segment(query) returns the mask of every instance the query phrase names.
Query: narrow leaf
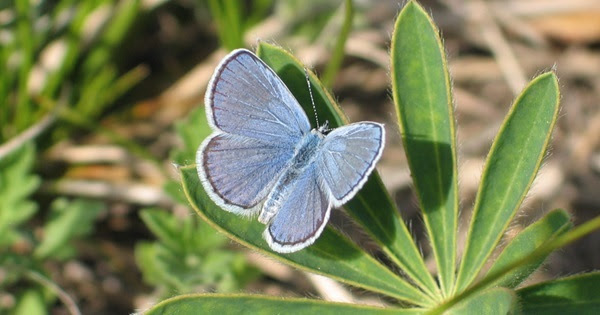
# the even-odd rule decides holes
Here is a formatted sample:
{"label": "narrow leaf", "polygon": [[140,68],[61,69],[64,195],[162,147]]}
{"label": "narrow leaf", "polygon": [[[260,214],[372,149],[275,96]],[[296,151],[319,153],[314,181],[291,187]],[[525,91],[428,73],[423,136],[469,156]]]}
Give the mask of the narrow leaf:
{"label": "narrow leaf", "polygon": [[[488,272],[488,274],[496,272],[502,268],[529,255],[544,243],[571,228],[572,224],[568,213],[563,210],[554,210],[535,223],[529,226],[520,233],[505,247]],[[523,265],[507,274],[493,284],[495,286],[514,288],[518,285],[540,266],[547,256],[544,256],[537,260],[527,264]]]}
{"label": "narrow leaf", "polygon": [[585,236],[590,234],[600,228],[600,216],[597,217],[582,224],[546,242],[536,249],[529,255],[511,263],[501,268],[495,272],[489,274],[463,291],[455,295],[450,299],[441,304],[432,311],[432,314],[440,314],[446,310],[458,304],[472,296],[477,294],[483,289],[512,271],[522,266],[538,260],[546,256],[555,250],[561,248],[578,240]]}
{"label": "narrow leaf", "polygon": [[14,308],[10,314],[17,315],[43,315],[47,314],[47,308],[46,304],[42,290],[38,289],[28,289],[21,293],[18,297],[17,302]]}
{"label": "narrow leaf", "polygon": [[[361,225],[364,230],[379,244],[392,261],[402,268],[405,273],[418,285],[432,296],[436,290],[435,282],[425,266],[423,259],[413,240],[411,235],[401,218],[394,202],[387,192],[377,172],[373,172],[368,181],[354,198],[344,206],[348,214]],[[315,122],[310,96],[305,77],[304,68],[300,62],[281,48],[260,42],[257,53],[281,78],[299,102],[307,114],[311,122]],[[338,105],[327,91],[320,83],[314,74],[309,73],[315,104],[320,121],[327,120],[331,127],[338,127],[348,122]]]}
{"label": "narrow leaf", "polygon": [[168,277],[164,273],[164,271],[158,263],[157,260],[157,255],[158,247],[156,243],[150,242],[141,241],[136,243],[135,248],[134,255],[136,263],[142,274],[145,282],[151,284],[157,285],[159,284],[164,285],[168,284],[162,280]]}
{"label": "narrow leaf", "polygon": [[400,315],[417,314],[422,314],[421,310],[386,309],[368,306],[329,302],[317,300],[290,298],[281,298],[265,296],[235,294],[237,295],[203,294],[197,294],[195,295],[184,295],[175,297],[161,302],[144,313],[148,315],[171,314],[180,314],[178,315],[211,313],[226,314],[344,314],[396,314]]}
{"label": "narrow leaf", "polygon": [[600,272],[593,272],[545,282],[518,290],[517,294],[520,300],[523,314],[542,314],[546,315],[559,314],[600,314],[600,276]]}
{"label": "narrow leaf", "polygon": [[340,33],[337,38],[332,54],[326,67],[321,80],[326,87],[331,87],[334,81],[343,60],[345,44],[349,35],[352,25],[354,13],[354,9],[352,0],[346,0],[344,4],[344,20],[340,30]]}
{"label": "narrow leaf", "polygon": [[476,315],[482,314],[493,315],[506,315],[513,309],[516,301],[516,297],[513,291],[503,288],[495,288],[481,292],[447,310],[444,314],[451,315],[467,315],[471,314]]}
{"label": "narrow leaf", "polygon": [[140,212],[140,217],[148,229],[162,242],[168,247],[174,250],[182,250],[181,224],[172,214],[166,211],[158,209],[145,209]]}
{"label": "narrow leaf", "polygon": [[456,142],[451,88],[445,55],[438,30],[429,16],[415,1],[409,1],[398,16],[392,38],[391,58],[392,90],[404,146],[414,183],[416,193],[420,203],[426,228],[431,241],[442,290],[447,296],[454,282],[456,256],[456,239],[458,204],[456,154]]}
{"label": "narrow leaf", "polygon": [[301,269],[333,278],[339,281],[369,290],[381,293],[402,300],[419,305],[425,305],[429,303],[428,298],[421,292],[393,273],[355,245],[348,239],[330,227],[326,228],[318,240],[308,248],[291,254],[282,254],[273,252],[261,236],[266,227],[255,219],[241,217],[223,210],[217,206],[206,194],[201,184],[194,166],[181,168],[181,174],[185,193],[192,206],[203,219],[216,229],[222,232],[232,239],[261,253]]}
{"label": "narrow leaf", "polygon": [[457,290],[463,290],[474,280],[504,232],[528,191],[544,156],[559,109],[559,93],[557,79],[553,72],[547,72],[534,79],[524,90],[514,103],[490,150],[475,203],[471,224],[457,280]]}
{"label": "narrow leaf", "polygon": [[40,184],[40,178],[34,174],[32,170],[35,160],[36,154],[35,145],[28,141],[19,148],[3,157],[0,158],[0,248],[7,247],[11,245],[16,239],[17,235],[17,227],[34,215],[37,210],[37,204],[30,199],[30,195],[37,189]]}
{"label": "narrow leaf", "polygon": [[200,106],[190,112],[185,120],[175,124],[175,129],[182,143],[182,147],[173,149],[170,153],[170,160],[181,165],[187,165],[195,163],[196,150],[205,138],[210,135],[212,131],[209,126],[204,108]]}
{"label": "narrow leaf", "polygon": [[40,244],[35,248],[34,255],[36,258],[43,259],[53,256],[60,256],[60,252],[66,249],[69,241],[77,237],[82,236],[90,232],[93,227],[93,222],[99,213],[105,208],[102,202],[79,199],[71,201],[61,198],[56,200],[52,204],[52,216],[48,222],[44,227],[44,237]]}

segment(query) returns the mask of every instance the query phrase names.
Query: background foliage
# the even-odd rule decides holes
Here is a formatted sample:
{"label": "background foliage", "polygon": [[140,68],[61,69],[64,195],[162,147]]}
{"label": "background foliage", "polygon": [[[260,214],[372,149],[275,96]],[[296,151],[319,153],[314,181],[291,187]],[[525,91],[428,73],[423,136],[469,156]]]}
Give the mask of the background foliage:
{"label": "background foliage", "polygon": [[[415,14],[396,19],[402,5],[393,2],[327,1],[116,1],[36,1],[19,0],[0,3],[0,134],[0,313],[29,314],[64,313],[123,313],[146,309],[165,298],[186,293],[237,292],[233,298],[266,311],[281,301],[275,298],[247,296],[244,292],[290,297],[286,305],[301,310],[381,312],[380,306],[432,306],[442,297],[465,293],[473,297],[450,307],[453,313],[487,305],[501,311],[521,299],[521,311],[562,311],[549,296],[577,302],[592,312],[599,302],[591,295],[598,274],[579,274],[600,268],[597,252],[598,232],[590,236],[600,206],[596,193],[600,184],[598,121],[600,36],[591,25],[600,21],[594,0],[573,7],[544,0],[529,8],[517,2],[475,1],[463,5],[450,1],[424,1],[424,12],[431,14],[444,36],[444,50],[436,42],[437,31],[427,19],[411,20]],[[256,255],[217,233],[189,208],[175,165],[191,165],[198,144],[208,132],[202,106],[204,89],[215,66],[226,50],[241,47],[258,48],[262,58],[275,68],[293,63],[295,71],[282,77],[304,106],[309,104],[303,69],[306,64],[316,75],[311,77],[320,118],[338,124],[362,120],[385,121],[389,136],[379,170],[360,195],[347,205],[346,212],[336,211],[322,240],[305,252],[283,259],[290,267]],[[551,138],[543,138],[553,120],[540,119],[535,106],[523,106],[523,115],[514,105],[549,103],[554,76],[544,72],[554,64],[560,81],[562,111]],[[437,62],[426,70],[432,84],[426,91],[414,86],[415,55]],[[235,226],[249,226],[250,233],[235,238],[260,249],[262,239],[245,239],[263,227],[241,219]],[[482,183],[478,183],[490,146],[510,108],[514,108],[492,150]],[[477,193],[477,187],[501,188],[502,182],[515,190],[507,196]],[[199,210],[221,215],[189,184]],[[321,272],[352,286],[342,286],[297,270]],[[211,295],[201,302],[217,306],[232,301],[223,295]],[[361,307],[298,299],[307,297],[375,306]],[[166,305],[196,303],[196,296],[182,296]],[[469,225],[472,205],[485,224]],[[389,51],[404,45],[410,50],[391,59]],[[510,105],[533,77],[536,87],[528,88],[516,104]],[[544,159],[537,179],[521,175],[513,179],[506,174],[533,174]],[[436,118],[434,125],[410,124],[421,118]],[[193,183],[192,170],[182,169],[186,183]],[[534,150],[547,141],[553,154]],[[572,244],[546,259],[550,251],[568,243]],[[528,165],[517,163],[523,156],[532,156]],[[418,25],[416,32],[395,24]],[[452,94],[445,66],[452,72]],[[390,98],[390,73],[396,93]],[[489,255],[495,263],[480,268]],[[430,107],[403,106],[417,101]],[[464,290],[474,279],[481,286]],[[574,275],[544,284],[557,276]],[[542,135],[527,140],[525,134]],[[369,269],[372,275],[355,271]],[[493,289],[497,284],[509,289]]]}

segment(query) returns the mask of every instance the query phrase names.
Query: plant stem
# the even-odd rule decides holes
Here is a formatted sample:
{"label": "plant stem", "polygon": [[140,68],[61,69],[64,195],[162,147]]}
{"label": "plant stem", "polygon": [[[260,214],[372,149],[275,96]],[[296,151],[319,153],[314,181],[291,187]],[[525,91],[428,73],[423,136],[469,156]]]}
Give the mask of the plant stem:
{"label": "plant stem", "polygon": [[600,216],[597,217],[584,223],[569,232],[548,241],[537,249],[530,255],[514,262],[499,270],[487,276],[475,284],[441,305],[427,313],[428,315],[441,314],[455,305],[476,293],[481,289],[491,284],[516,268],[541,258],[549,254],[556,249],[563,247],[599,229],[600,229]]}
{"label": "plant stem", "polygon": [[25,270],[25,276],[31,280],[47,288],[57,295],[57,296],[66,307],[71,315],[81,315],[81,312],[75,302],[66,291],[65,291],[55,283],[43,275],[36,271],[30,270]]}

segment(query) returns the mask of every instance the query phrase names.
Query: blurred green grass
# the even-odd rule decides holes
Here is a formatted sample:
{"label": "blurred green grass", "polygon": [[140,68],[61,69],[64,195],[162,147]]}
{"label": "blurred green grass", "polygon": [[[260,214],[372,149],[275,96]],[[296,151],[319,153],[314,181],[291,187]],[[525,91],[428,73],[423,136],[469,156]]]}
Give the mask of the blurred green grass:
{"label": "blurred green grass", "polygon": [[59,110],[58,105],[62,104],[83,119],[91,120],[96,118],[121,95],[142,78],[141,74],[121,77],[114,52],[126,37],[141,11],[141,1],[126,1],[120,2],[108,0],[80,2],[65,0],[51,4],[44,1],[36,2],[17,0],[12,8],[9,4],[2,9],[4,16],[0,41],[0,62],[7,71],[0,72],[0,99],[4,100],[0,105],[0,143],[3,143],[27,129],[48,113]]}

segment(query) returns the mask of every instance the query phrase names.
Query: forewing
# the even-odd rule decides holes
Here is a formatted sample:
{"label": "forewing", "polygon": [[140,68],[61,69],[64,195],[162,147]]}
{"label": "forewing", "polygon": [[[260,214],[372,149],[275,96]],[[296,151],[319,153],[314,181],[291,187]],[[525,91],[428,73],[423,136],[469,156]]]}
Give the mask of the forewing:
{"label": "forewing", "polygon": [[292,185],[291,194],[284,198],[278,212],[268,226],[264,233],[264,237],[271,248],[276,251],[282,253],[288,253],[297,251],[311,245],[320,235],[328,221],[331,207],[328,193],[322,190],[321,180],[318,176],[316,168],[316,164],[312,163],[297,179]]}
{"label": "forewing", "polygon": [[266,141],[275,141],[288,144],[293,148],[305,133],[311,130],[307,116],[289,90],[275,72],[250,51],[243,49],[238,49],[226,56],[216,70],[209,84],[205,98],[205,103],[208,116],[213,128],[228,133]]}
{"label": "forewing", "polygon": [[317,158],[318,168],[334,199],[333,206],[339,206],[351,199],[364,184],[374,168],[382,153],[384,145],[385,133],[383,125],[372,122],[362,122],[340,127],[335,129],[324,138],[322,148]]}
{"label": "forewing", "polygon": [[253,214],[261,208],[256,206],[266,197],[288,161],[292,158],[293,152],[287,146],[274,142],[270,142],[221,133],[215,133],[204,141],[197,153],[196,159],[199,176],[206,191],[217,204],[226,210],[240,214]]}

